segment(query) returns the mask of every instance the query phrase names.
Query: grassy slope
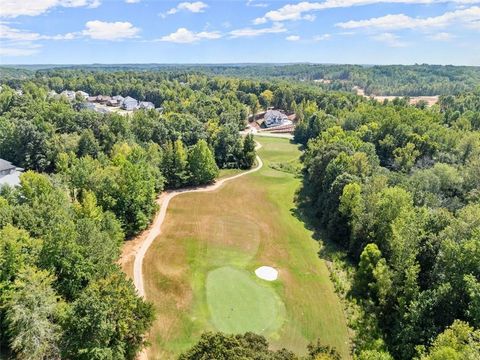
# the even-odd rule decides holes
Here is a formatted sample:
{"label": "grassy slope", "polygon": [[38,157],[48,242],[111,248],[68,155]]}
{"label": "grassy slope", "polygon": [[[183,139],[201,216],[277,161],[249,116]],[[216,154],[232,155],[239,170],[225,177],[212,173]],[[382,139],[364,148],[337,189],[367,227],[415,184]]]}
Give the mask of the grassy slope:
{"label": "grassy slope", "polygon": [[348,337],[346,323],[339,300],[334,292],[325,263],[317,257],[319,247],[300,221],[292,215],[294,193],[300,182],[291,174],[271,169],[269,163],[290,161],[301,155],[296,147],[284,139],[260,138],[263,147],[259,152],[265,164],[260,171],[235,180],[212,193],[187,194],[174,198],[170,204],[162,235],[154,242],[144,261],[144,273],[147,298],[155,304],[158,316],[151,333],[150,359],[161,359],[170,358],[192,345],[204,330],[216,330],[210,316],[205,284],[209,272],[226,265],[244,271],[249,277],[258,266],[269,265],[279,269],[279,281],[261,285],[269,287],[277,293],[284,305],[285,319],[280,329],[266,334],[274,347],[285,347],[298,352],[304,352],[307,342],[319,338],[325,343],[336,347],[344,357],[348,358]]}

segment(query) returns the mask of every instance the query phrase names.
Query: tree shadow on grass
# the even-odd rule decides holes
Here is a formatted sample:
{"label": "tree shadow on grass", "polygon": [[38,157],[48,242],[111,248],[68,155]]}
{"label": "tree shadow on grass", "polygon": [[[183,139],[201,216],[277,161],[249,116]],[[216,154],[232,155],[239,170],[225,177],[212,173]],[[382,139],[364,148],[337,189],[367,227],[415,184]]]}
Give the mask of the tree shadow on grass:
{"label": "tree shadow on grass", "polygon": [[297,206],[289,210],[291,215],[304,223],[305,227],[313,233],[312,236],[314,240],[320,243],[320,249],[318,252],[318,256],[326,261],[331,262],[335,259],[341,259],[350,262],[350,259],[348,258],[346,249],[336,243],[328,236],[326,231],[319,221],[313,203],[308,187],[304,185],[304,181],[302,179],[302,184],[295,194],[294,202]]}

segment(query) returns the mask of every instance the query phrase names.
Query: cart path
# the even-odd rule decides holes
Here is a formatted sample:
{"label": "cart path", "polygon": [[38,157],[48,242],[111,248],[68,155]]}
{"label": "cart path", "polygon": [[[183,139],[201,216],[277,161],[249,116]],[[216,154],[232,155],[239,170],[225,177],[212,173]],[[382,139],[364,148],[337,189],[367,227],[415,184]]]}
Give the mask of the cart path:
{"label": "cart path", "polygon": [[[214,183],[209,185],[166,191],[161,194],[157,199],[157,203],[160,207],[160,211],[156,215],[153,222],[148,229],[143,232],[137,238],[139,245],[135,246],[134,253],[134,260],[133,279],[134,285],[139,295],[146,299],[143,277],[143,260],[147,251],[157,237],[162,233],[161,226],[164,221],[170,200],[176,196],[184,193],[205,192],[213,191],[218,189],[225,183],[257,171],[262,168],[263,163],[260,157],[256,154],[256,160],[257,164],[255,168],[249,170],[233,176],[221,179]],[[146,347],[137,356],[137,360],[148,360]],[[132,255],[128,253],[121,256],[120,263],[125,261]],[[263,147],[260,143],[256,142],[255,151]]]}
{"label": "cart path", "polygon": [[[261,158],[257,155],[256,158],[257,164],[255,168],[227,178],[221,179],[211,185],[167,191],[161,194],[157,201],[160,207],[160,211],[156,215],[154,220],[150,227],[140,235],[140,246],[135,254],[133,274],[133,281],[139,295],[146,298],[143,277],[143,260],[147,251],[153,242],[162,232],[161,226],[164,221],[170,200],[176,196],[184,193],[205,192],[213,191],[218,189],[225,183],[254,172],[258,171],[263,165]],[[256,150],[262,147],[257,141]]]}

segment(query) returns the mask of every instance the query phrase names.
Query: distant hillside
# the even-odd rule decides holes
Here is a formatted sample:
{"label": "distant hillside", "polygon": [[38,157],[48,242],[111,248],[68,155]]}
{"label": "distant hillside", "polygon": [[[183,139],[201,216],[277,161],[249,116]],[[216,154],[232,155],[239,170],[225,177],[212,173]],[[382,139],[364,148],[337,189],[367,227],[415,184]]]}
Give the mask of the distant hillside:
{"label": "distant hillside", "polygon": [[345,65],[323,64],[308,64],[303,64],[155,64],[103,64],[81,65],[25,65],[0,67],[0,79],[15,79],[28,77],[38,73],[50,73],[52,69],[69,69],[89,71],[104,71],[108,72],[123,71],[152,71],[213,74],[217,75],[264,79],[291,79],[304,82],[313,82],[318,86],[331,90],[351,91],[354,86],[362,87],[367,95],[419,96],[448,95],[474,90],[480,86],[480,67],[441,65]]}

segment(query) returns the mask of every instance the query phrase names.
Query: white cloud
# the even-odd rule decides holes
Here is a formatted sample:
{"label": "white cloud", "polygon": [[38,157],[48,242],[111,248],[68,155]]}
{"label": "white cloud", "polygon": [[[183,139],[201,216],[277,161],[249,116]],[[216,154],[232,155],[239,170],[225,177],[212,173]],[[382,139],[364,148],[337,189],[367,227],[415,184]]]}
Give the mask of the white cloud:
{"label": "white cloud", "polygon": [[386,44],[391,47],[404,47],[408,44],[402,41],[401,41],[400,37],[394,34],[385,32],[387,33],[383,33],[373,36],[372,38],[377,41],[382,42]]}
{"label": "white cloud", "polygon": [[93,39],[104,40],[118,40],[135,37],[140,30],[127,22],[103,22],[98,20],[86,22],[84,31],[66,33],[64,34],[46,35],[26,30],[11,27],[8,22],[0,21],[0,55],[7,56],[28,56],[37,53],[42,46],[39,41],[52,40],[56,41],[63,40],[71,40],[83,37],[89,37]]}
{"label": "white cloud", "polygon": [[278,23],[274,23],[272,27],[266,28],[247,28],[237,29],[230,32],[231,38],[248,37],[254,37],[266,34],[277,33],[282,33],[287,31],[287,30],[283,25],[283,24]]}
{"label": "white cloud", "polygon": [[356,21],[350,21],[336,24],[336,26],[346,29],[362,28],[391,30],[404,29],[417,29],[440,28],[459,23],[467,26],[474,27],[480,20],[480,7],[472,7],[469,8],[445,13],[439,16],[424,18],[415,18],[402,14],[388,15],[380,17]]}
{"label": "white cloud", "polygon": [[286,40],[294,42],[294,41],[298,41],[300,40],[300,36],[296,35],[292,35],[288,36],[285,38]]}
{"label": "white cloud", "polygon": [[126,3],[131,4],[138,3],[142,0],[125,0]]}
{"label": "white cloud", "polygon": [[246,6],[257,7],[267,7],[270,6],[266,3],[256,2],[256,0],[247,0],[246,5]]}
{"label": "white cloud", "polygon": [[429,39],[436,41],[449,41],[456,37],[451,34],[446,32],[441,32],[439,33],[433,34],[428,36]]}
{"label": "white cloud", "polygon": [[323,2],[312,2],[304,1],[294,4],[288,4],[276,10],[269,11],[265,15],[254,20],[254,24],[263,24],[269,21],[276,22],[298,20],[311,20],[315,17],[310,13],[317,11],[335,8],[343,8],[383,3],[425,4],[445,3],[466,4],[474,4],[479,2],[479,0],[327,0]]}
{"label": "white cloud", "polygon": [[327,40],[331,38],[331,35],[329,34],[324,34],[320,35],[317,35],[313,37],[313,40],[316,41],[322,41]]}
{"label": "white cloud", "polygon": [[136,37],[140,30],[140,29],[135,27],[129,22],[105,22],[97,20],[92,21],[88,21],[85,25],[86,29],[82,31],[82,35],[89,37],[93,39],[102,40],[119,40]]}
{"label": "white cloud", "polygon": [[100,0],[0,0],[0,17],[9,18],[13,18],[19,16],[36,16],[42,14],[55,7],[88,7],[92,8],[100,6]]}
{"label": "white cloud", "polygon": [[160,41],[178,43],[190,43],[197,42],[201,40],[206,40],[217,39],[221,37],[220,33],[215,31],[213,32],[201,31],[203,32],[195,32],[191,31],[186,28],[180,28],[175,32],[170,34],[162,37],[157,41]]}
{"label": "white cloud", "polygon": [[76,37],[78,35],[75,33],[71,33],[52,35],[42,35],[38,33],[20,29],[13,28],[9,26],[7,22],[0,22],[0,39],[10,41],[25,41],[50,40],[70,40]]}
{"label": "white cloud", "polygon": [[165,13],[160,14],[164,19],[166,16],[175,14],[179,12],[180,11],[188,11],[194,13],[199,13],[204,12],[204,11],[208,6],[207,4],[201,1],[198,1],[194,2],[183,2],[179,3],[176,7],[170,9]]}

